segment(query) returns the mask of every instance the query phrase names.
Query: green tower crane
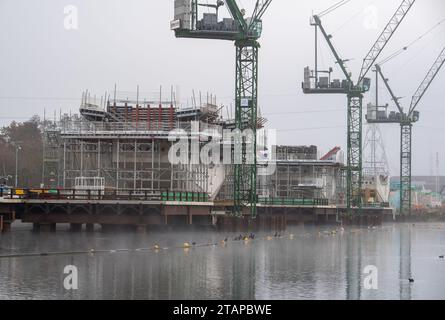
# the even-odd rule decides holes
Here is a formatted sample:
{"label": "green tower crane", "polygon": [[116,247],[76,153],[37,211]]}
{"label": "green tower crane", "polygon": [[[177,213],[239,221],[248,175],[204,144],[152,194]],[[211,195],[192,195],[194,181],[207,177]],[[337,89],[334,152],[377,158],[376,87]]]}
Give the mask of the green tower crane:
{"label": "green tower crane", "polygon": [[[304,79],[302,86],[304,94],[345,94],[347,97],[347,155],[346,178],[347,185],[346,192],[346,202],[348,214],[351,214],[354,207],[362,209],[362,114],[363,94],[370,90],[371,80],[366,75],[397,29],[413,5],[416,0],[404,0],[390,20],[364,59],[358,80],[354,84],[351,74],[347,71],[346,64],[347,60],[341,59],[331,40],[332,36],[327,33],[322,24],[319,16],[314,15],[310,25],[315,26],[315,71],[311,71],[308,67],[305,68]],[[318,30],[320,30],[334,56],[336,62],[340,67],[345,77],[344,81],[337,80],[331,81],[332,68],[327,71],[318,70],[318,58],[317,54],[318,50]],[[328,77],[319,77],[320,73],[328,74]]]}
{"label": "green tower crane", "polygon": [[[211,39],[234,41],[236,49],[235,111],[235,127],[240,133],[250,129],[251,138],[244,138],[236,134],[235,145],[241,145],[241,154],[234,156],[233,212],[241,217],[244,207],[249,207],[251,216],[256,217],[257,190],[257,169],[256,146],[258,92],[258,51],[260,46],[258,42],[262,32],[262,17],[272,0],[257,0],[251,17],[245,19],[245,10],[239,8],[235,0],[217,1],[214,5],[202,4],[197,0],[175,0],[175,18],[171,23],[171,29],[175,31],[175,36],[179,38],[188,38]],[[233,19],[218,20],[218,9],[225,4]],[[204,13],[202,20],[199,20],[198,6],[216,9],[215,13]]]}
{"label": "green tower crane", "polygon": [[[413,124],[419,120],[419,113],[416,108],[445,62],[445,47],[435,61],[425,77],[412,97],[410,106],[407,110],[403,108],[399,100],[395,95],[389,84],[389,80],[384,76],[380,65],[376,63],[376,82],[381,77],[387,89],[399,112],[399,113],[391,112],[388,117],[387,110],[387,106],[379,106],[378,99],[378,90],[376,93],[376,105],[370,108],[366,117],[368,123],[395,123],[400,124],[401,129],[400,146],[400,213],[404,215],[410,215],[412,203],[411,194],[412,155],[412,130]],[[376,83],[376,91],[379,88]]]}

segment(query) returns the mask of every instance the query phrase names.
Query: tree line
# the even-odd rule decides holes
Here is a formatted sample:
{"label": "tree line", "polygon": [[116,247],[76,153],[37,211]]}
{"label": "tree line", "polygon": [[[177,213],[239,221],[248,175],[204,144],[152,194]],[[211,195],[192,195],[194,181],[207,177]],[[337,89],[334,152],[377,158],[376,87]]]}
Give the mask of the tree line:
{"label": "tree line", "polygon": [[39,187],[42,181],[43,157],[43,128],[44,124],[38,116],[34,116],[25,122],[19,122],[13,121],[7,126],[0,129],[0,185],[15,186],[16,162],[17,160],[17,186],[25,188],[35,188]]}

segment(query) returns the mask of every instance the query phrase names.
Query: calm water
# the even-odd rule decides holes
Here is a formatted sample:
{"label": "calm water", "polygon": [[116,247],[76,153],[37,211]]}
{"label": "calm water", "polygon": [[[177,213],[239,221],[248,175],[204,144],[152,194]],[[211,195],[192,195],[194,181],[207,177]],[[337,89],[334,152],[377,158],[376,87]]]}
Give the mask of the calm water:
{"label": "calm water", "polygon": [[[229,242],[224,246],[195,247],[188,250],[177,248],[187,241],[201,243],[218,242],[226,237],[232,238],[236,235],[211,232],[160,232],[141,235],[126,233],[103,234],[99,232],[92,234],[81,233],[75,234],[62,230],[54,234],[33,234],[27,229],[20,229],[0,237],[0,254],[99,249],[134,249],[151,247],[155,244],[170,248],[159,252],[139,251],[34,257],[0,258],[0,299],[445,299],[445,260],[439,258],[445,251],[445,224],[415,224],[385,225],[376,229],[362,229],[352,228],[332,235],[332,228],[302,227],[291,228],[280,238],[266,239],[267,234],[256,234],[256,240],[245,243],[241,241]],[[79,290],[66,291],[63,286],[63,270],[66,265],[76,265],[79,273]],[[378,290],[366,290],[363,283],[365,275],[362,270],[368,265],[375,265],[378,269]],[[414,284],[407,281],[411,277],[415,279]]]}

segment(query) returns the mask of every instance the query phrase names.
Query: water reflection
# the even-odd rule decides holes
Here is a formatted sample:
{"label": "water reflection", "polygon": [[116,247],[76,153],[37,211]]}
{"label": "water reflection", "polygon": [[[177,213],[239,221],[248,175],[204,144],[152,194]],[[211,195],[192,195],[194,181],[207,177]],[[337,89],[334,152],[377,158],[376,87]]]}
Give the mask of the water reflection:
{"label": "water reflection", "polygon": [[346,299],[351,300],[359,300],[361,297],[361,283],[362,281],[361,274],[364,266],[362,266],[362,258],[361,241],[356,241],[357,236],[356,232],[348,234],[346,244],[347,249],[346,264],[346,273],[345,271],[346,279]]}
{"label": "water reflection", "polygon": [[[147,248],[159,244],[164,249],[157,251],[139,251],[34,257],[0,258],[0,299],[430,299],[445,299],[445,262],[437,258],[445,252],[445,225],[433,224],[411,225],[385,225],[376,229],[346,229],[344,233],[313,227],[297,227],[290,229],[280,238],[264,238],[267,234],[258,234],[255,241],[231,241],[224,246],[220,241],[226,237],[233,239],[236,235],[210,232],[186,232],[152,233],[143,236],[132,234],[72,233],[60,231],[55,234],[34,234],[27,231],[19,231],[0,236],[0,255],[24,252],[46,252],[94,249],[98,250]],[[63,288],[63,270],[66,265],[76,265],[79,271],[79,290],[68,291]],[[364,276],[363,271],[366,265],[378,266],[379,290],[366,290],[363,285]],[[186,241],[200,243],[214,243],[215,245],[186,249],[177,247]],[[413,276],[413,270],[417,271],[414,284],[407,280]]]}
{"label": "water reflection", "polygon": [[400,240],[399,244],[400,248],[400,283],[400,300],[411,300],[411,285],[408,279],[412,279],[411,266],[411,228],[406,226],[398,230],[400,234]]}

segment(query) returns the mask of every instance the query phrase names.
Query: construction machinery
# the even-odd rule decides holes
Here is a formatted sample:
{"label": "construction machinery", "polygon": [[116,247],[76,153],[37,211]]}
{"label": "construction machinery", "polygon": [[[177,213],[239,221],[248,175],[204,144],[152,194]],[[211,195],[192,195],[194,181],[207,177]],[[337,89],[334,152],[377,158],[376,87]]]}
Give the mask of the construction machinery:
{"label": "construction machinery", "polygon": [[378,85],[376,84],[376,106],[368,106],[367,114],[366,118],[368,123],[395,123],[400,124],[401,128],[400,161],[400,213],[410,216],[412,203],[411,194],[412,153],[412,125],[418,121],[420,115],[416,108],[445,62],[445,49],[444,47],[425,77],[412,97],[410,106],[407,110],[401,106],[400,98],[396,96],[389,84],[389,80],[384,76],[380,64],[375,64],[376,82],[381,77],[388,91],[399,112],[391,111],[388,115],[388,105],[383,106],[379,106],[378,99]]}
{"label": "construction machinery", "polygon": [[[302,85],[303,92],[306,94],[345,94],[347,97],[347,157],[346,178],[347,182],[346,195],[348,215],[352,213],[354,207],[360,210],[362,207],[362,107],[363,95],[370,90],[371,79],[365,77],[413,5],[416,0],[404,0],[399,7],[364,59],[358,80],[354,82],[351,74],[347,69],[346,64],[347,60],[342,59],[332,43],[332,35],[328,34],[323,26],[319,15],[314,15],[311,21],[311,25],[315,27],[315,70],[311,71],[307,66],[304,71],[304,81]],[[345,77],[342,81],[335,79],[331,81],[332,68],[326,71],[322,70],[318,70],[318,31],[320,30]],[[319,76],[320,72],[329,76]]]}
{"label": "construction machinery", "polygon": [[[242,215],[244,207],[250,207],[250,213],[252,217],[256,217],[257,189],[256,131],[257,127],[258,86],[258,51],[260,46],[258,42],[262,32],[262,17],[272,0],[257,0],[251,17],[245,17],[246,13],[244,9],[240,9],[235,0],[217,1],[214,5],[204,4],[196,0],[175,0],[175,17],[171,24],[171,29],[175,31],[175,36],[179,38],[187,38],[210,39],[234,41],[236,48],[235,111],[235,128],[241,132],[249,129],[252,137],[248,139],[239,135],[234,144],[242,146],[241,155],[235,155],[240,161],[234,161],[234,190],[233,194],[234,204],[233,210],[236,215]],[[232,18],[224,18],[220,21],[218,15],[219,8],[223,5],[227,6]],[[201,20],[198,7],[205,7],[209,9],[215,9],[216,13],[203,13]]]}

